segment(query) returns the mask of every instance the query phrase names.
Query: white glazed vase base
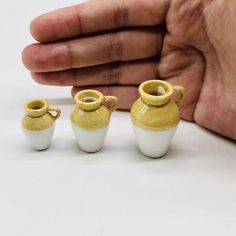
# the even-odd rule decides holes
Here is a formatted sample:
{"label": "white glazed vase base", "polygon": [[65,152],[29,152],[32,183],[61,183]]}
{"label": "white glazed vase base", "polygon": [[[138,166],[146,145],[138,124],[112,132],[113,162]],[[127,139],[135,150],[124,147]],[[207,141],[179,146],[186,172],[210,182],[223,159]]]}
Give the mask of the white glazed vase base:
{"label": "white glazed vase base", "polygon": [[171,142],[175,134],[178,127],[178,125],[173,128],[163,131],[153,131],[142,129],[135,125],[133,125],[134,131],[139,149],[145,156],[152,158],[159,158],[164,156],[167,152]]}
{"label": "white glazed vase base", "polygon": [[72,123],[72,128],[77,141],[78,145],[81,149],[82,150],[89,153],[92,153],[100,151],[103,148],[104,144],[104,143],[107,133],[109,127],[108,126],[106,127],[95,129],[84,129],[77,126]]}
{"label": "white glazed vase base", "polygon": [[55,125],[53,125],[49,128],[41,131],[33,131],[23,128],[23,132],[31,147],[35,150],[40,151],[48,149],[51,144],[52,139],[54,131]]}

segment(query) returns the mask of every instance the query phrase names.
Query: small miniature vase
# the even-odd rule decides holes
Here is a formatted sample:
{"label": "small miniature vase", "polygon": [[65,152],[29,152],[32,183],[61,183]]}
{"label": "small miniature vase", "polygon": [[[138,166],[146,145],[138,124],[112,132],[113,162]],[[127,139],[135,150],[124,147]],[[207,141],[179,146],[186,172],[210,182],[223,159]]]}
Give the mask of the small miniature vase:
{"label": "small miniature vase", "polygon": [[26,113],[23,118],[22,121],[22,126],[23,132],[26,138],[29,142],[32,148],[39,151],[47,149],[50,146],[52,138],[54,132],[55,120],[56,120],[60,117],[61,111],[59,108],[50,106],[48,105],[47,101],[43,100],[32,100],[25,105],[25,109]]}
{"label": "small miniature vase", "polygon": [[[177,129],[180,119],[180,114],[179,107],[184,97],[185,93],[185,89],[181,86],[173,86],[169,83],[164,81],[158,80],[151,80],[145,82],[141,84],[139,88],[139,92],[141,96],[133,105],[131,111],[131,117],[137,142],[139,148],[142,153],[147,156],[153,158],[158,158],[164,156],[167,152],[172,139]],[[178,93],[178,97],[176,101],[172,99],[174,91]]]}
{"label": "small miniature vase", "polygon": [[74,99],[76,103],[75,107],[71,115],[71,121],[73,130],[78,144],[80,148],[84,151],[89,153],[96,152],[102,149],[104,142],[108,129],[112,112],[116,110],[118,102],[117,98],[112,96],[105,96],[101,93],[97,91],[93,90],[85,90],[80,92],[75,95]]}

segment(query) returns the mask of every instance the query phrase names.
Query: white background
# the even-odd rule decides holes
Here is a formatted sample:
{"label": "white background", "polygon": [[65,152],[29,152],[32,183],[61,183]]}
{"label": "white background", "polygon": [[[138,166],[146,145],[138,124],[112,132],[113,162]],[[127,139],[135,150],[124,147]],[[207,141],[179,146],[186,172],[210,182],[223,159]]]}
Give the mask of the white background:
{"label": "white background", "polygon": [[[186,236],[192,235],[236,236],[236,144],[190,123],[182,122],[176,135],[169,153],[164,159],[152,160],[141,155],[137,150],[135,144],[128,113],[118,113],[114,114],[105,147],[102,152],[90,155],[81,152],[75,144],[70,125],[69,118],[73,102],[70,96],[70,88],[43,87],[34,83],[21,63],[21,52],[24,46],[33,41],[29,35],[28,26],[31,20],[36,16],[46,11],[76,3],[76,1],[45,1],[22,0],[18,1],[1,1],[0,16],[0,66],[1,70],[0,101],[0,236],[44,236],[77,235],[90,236],[99,235],[106,236],[177,235]],[[28,146],[22,134],[20,124],[24,112],[23,105],[29,98],[46,98],[52,104],[61,106],[64,115],[57,123],[53,144],[50,149],[44,152],[34,152]]]}

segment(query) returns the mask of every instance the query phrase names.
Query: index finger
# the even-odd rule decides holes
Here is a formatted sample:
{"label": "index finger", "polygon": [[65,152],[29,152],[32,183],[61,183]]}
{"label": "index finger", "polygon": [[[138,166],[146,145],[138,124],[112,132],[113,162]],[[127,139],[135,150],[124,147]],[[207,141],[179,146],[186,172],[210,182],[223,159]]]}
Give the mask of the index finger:
{"label": "index finger", "polygon": [[94,33],[102,31],[116,29],[124,27],[143,26],[151,26],[159,24],[163,22],[168,9],[168,5],[169,0],[96,0],[92,0],[81,4],[57,10],[40,16],[33,20],[30,27],[32,36],[38,41],[44,43],[56,41],[75,37],[83,34]]}

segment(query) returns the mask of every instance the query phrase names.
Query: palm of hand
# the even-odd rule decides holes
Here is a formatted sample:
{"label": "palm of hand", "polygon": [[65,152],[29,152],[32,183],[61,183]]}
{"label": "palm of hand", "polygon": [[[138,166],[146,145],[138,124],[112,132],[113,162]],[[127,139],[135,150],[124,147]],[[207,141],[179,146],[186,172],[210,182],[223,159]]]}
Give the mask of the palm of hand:
{"label": "palm of hand", "polygon": [[184,85],[187,91],[187,95],[183,105],[182,114],[183,118],[189,120],[193,120],[202,126],[226,136],[236,138],[236,127],[234,119],[236,116],[236,95],[235,97],[236,82],[232,75],[233,73],[232,68],[236,61],[227,61],[234,58],[232,58],[233,49],[231,41],[235,32],[229,32],[225,31],[226,24],[231,24],[229,15],[227,19],[223,12],[226,10],[222,2],[213,1],[203,7],[202,1],[176,1],[170,8],[167,17],[167,33],[164,38],[164,43],[161,60],[158,68],[161,77],[165,78],[171,82]]}

